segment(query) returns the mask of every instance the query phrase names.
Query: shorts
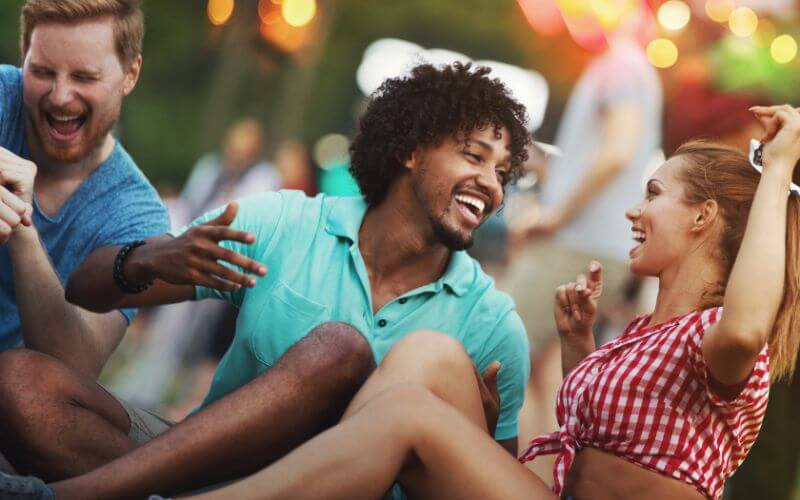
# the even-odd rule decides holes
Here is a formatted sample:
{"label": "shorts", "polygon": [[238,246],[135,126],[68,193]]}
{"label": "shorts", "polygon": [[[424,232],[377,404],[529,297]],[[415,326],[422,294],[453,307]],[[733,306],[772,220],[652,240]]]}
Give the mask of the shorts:
{"label": "shorts", "polygon": [[538,353],[551,341],[557,339],[557,332],[554,319],[554,310],[556,287],[574,281],[579,273],[587,274],[590,261],[596,260],[603,265],[603,291],[599,305],[599,315],[606,309],[625,300],[625,288],[633,275],[628,271],[628,262],[621,262],[562,247],[551,241],[534,242],[526,247],[514,260],[509,268],[505,285],[506,290],[513,298],[520,316],[526,328],[532,353]]}

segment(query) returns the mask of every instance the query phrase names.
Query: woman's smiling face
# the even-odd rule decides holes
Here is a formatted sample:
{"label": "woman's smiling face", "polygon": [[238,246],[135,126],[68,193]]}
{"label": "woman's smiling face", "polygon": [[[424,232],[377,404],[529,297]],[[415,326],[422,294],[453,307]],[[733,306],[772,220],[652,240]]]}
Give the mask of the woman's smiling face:
{"label": "woman's smiling face", "polygon": [[633,273],[644,276],[658,276],[666,269],[681,261],[693,250],[697,235],[693,230],[698,212],[697,208],[685,202],[684,188],[678,176],[684,160],[680,156],[671,158],[660,167],[647,182],[645,199],[627,211],[626,216],[632,223],[633,238],[637,244],[630,252],[630,268]]}

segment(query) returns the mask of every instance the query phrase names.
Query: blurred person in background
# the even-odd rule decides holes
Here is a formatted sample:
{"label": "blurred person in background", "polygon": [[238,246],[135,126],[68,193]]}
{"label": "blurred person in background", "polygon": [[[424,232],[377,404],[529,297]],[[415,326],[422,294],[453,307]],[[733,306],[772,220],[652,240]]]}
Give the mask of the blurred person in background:
{"label": "blurred person in background", "polygon": [[[83,412],[63,395],[62,374],[70,372],[93,382],[118,344],[136,310],[122,308],[101,314],[91,313],[65,301],[66,277],[88,257],[110,249],[88,272],[105,273],[114,264],[114,255],[122,246],[168,230],[167,213],[156,192],[111,131],[119,117],[124,99],[135,89],[142,63],[141,49],[144,26],[142,13],[135,0],[29,0],[22,6],[21,27],[22,68],[0,65],[0,351],[0,373],[0,452],[20,471],[35,469],[54,479],[70,475],[75,451],[88,444],[83,440],[73,441],[63,433]],[[31,433],[46,441],[63,443],[63,454],[52,461],[21,452],[20,440]],[[45,429],[33,426],[19,406],[24,404],[33,412],[57,413],[62,424]],[[38,369],[42,362],[58,368],[44,374]],[[112,398],[102,389],[95,396],[99,401]]]}
{"label": "blurred person in background", "polygon": [[275,156],[275,165],[281,176],[282,182],[281,189],[290,189],[303,191],[308,196],[315,196],[319,190],[317,180],[318,168],[314,161],[310,148],[302,142],[290,139],[282,142],[279,146]]}
{"label": "blurred person in background", "polygon": [[535,207],[529,217],[517,216],[512,227],[513,237],[519,240],[536,239],[514,259],[509,268],[506,286],[516,301],[531,341],[533,373],[521,419],[530,437],[553,427],[556,391],[561,382],[557,331],[551,321],[554,289],[580,272],[591,258],[600,258],[605,270],[604,303],[621,303],[629,273],[627,266],[630,235],[629,227],[622,215],[628,207],[641,197],[645,169],[651,158],[661,147],[662,90],[658,75],[647,59],[639,41],[651,22],[647,10],[640,8],[621,20],[619,26],[608,35],[608,49],[588,66],[577,82],[561,119],[555,142],[562,154],[552,160],[540,192],[541,207]]}
{"label": "blurred person in background", "polygon": [[[436,344],[456,345],[469,355],[470,376],[481,389],[486,438],[496,442],[509,461],[516,455],[518,414],[529,373],[528,341],[510,296],[498,291],[467,252],[475,230],[502,203],[504,186],[518,176],[529,139],[525,110],[486,69],[457,64],[438,68],[427,64],[414,68],[410,76],[386,80],[371,101],[352,146],[352,171],[365,197],[307,197],[296,190],[254,195],[198,218],[191,226],[149,240],[132,251],[114,273],[86,274],[79,268],[70,278],[66,296],[94,310],[106,310],[123,304],[162,304],[204,298],[222,299],[241,307],[235,339],[219,366],[202,407],[177,425],[149,416],[143,445],[131,444],[123,413],[138,415],[119,401],[84,408],[84,417],[71,433],[95,436],[96,446],[79,463],[87,473],[49,486],[34,478],[0,476],[0,491],[9,492],[22,485],[30,492],[62,498],[129,497],[155,492],[175,493],[247,475],[270,463],[339,420],[348,403],[389,349],[414,331],[433,330]],[[405,372],[409,380],[424,380],[446,360],[433,352],[431,358],[417,356]],[[101,390],[90,382],[73,376],[61,382],[74,388],[73,400],[82,401]],[[120,275],[140,293],[121,293],[108,275]],[[24,447],[36,453],[39,441],[30,436]],[[96,469],[89,464],[106,461]]]}

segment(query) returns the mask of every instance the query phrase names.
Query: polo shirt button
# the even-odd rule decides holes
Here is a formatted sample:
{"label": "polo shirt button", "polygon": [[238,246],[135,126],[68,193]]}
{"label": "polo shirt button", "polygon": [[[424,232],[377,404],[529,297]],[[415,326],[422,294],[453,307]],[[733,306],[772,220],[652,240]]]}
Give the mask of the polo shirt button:
{"label": "polo shirt button", "polygon": [[400,304],[405,304],[407,302],[407,298],[400,298],[399,301]]}
{"label": "polo shirt button", "polygon": [[378,326],[381,327],[385,327],[387,323],[388,322],[384,319],[382,319],[378,321]]}

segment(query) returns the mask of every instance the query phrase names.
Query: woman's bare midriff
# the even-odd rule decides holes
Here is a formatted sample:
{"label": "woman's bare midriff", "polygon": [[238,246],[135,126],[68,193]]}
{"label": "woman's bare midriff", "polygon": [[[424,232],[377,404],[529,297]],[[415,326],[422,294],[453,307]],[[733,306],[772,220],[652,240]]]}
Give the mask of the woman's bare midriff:
{"label": "woman's bare midriff", "polygon": [[707,498],[689,484],[641,467],[621,458],[594,448],[584,448],[576,456],[565,483],[564,494],[573,496],[576,500],[618,500],[622,499],[629,500],[645,499],[660,500],[703,500]]}

